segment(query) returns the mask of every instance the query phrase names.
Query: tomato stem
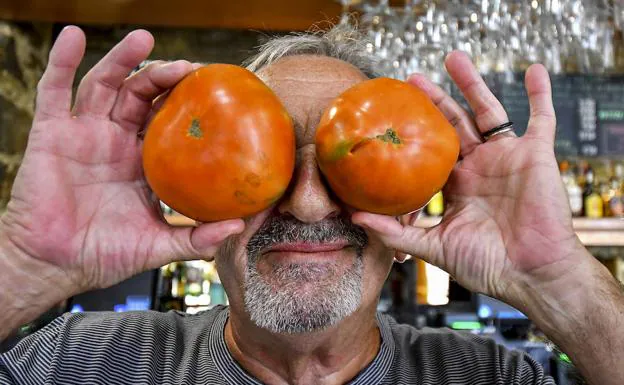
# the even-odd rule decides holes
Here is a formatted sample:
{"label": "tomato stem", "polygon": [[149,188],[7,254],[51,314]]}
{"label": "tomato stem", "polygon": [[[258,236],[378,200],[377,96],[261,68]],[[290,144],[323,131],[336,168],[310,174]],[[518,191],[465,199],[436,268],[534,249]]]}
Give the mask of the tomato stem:
{"label": "tomato stem", "polygon": [[188,130],[187,135],[198,139],[203,137],[203,133],[200,127],[200,122],[198,118],[193,118],[191,125]]}
{"label": "tomato stem", "polygon": [[382,135],[378,135],[374,138],[387,142],[395,144],[401,144],[401,141],[397,134],[392,128],[388,128],[384,134]]}

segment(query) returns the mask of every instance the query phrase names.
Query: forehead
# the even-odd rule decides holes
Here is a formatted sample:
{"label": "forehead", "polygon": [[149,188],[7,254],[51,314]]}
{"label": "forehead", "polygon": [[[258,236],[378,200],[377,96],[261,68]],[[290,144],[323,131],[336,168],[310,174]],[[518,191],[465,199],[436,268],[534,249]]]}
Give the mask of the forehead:
{"label": "forehead", "polygon": [[353,65],[337,59],[323,56],[305,55],[298,55],[283,58],[259,70],[257,74],[278,96],[294,121],[298,148],[314,142],[314,134],[322,114],[331,101],[341,93],[353,85],[367,79],[365,75]]}

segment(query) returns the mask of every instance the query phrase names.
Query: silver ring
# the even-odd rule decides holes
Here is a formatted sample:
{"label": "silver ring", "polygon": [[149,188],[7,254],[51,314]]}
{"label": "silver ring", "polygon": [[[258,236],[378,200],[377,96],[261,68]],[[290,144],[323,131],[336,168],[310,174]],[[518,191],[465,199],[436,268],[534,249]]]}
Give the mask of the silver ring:
{"label": "silver ring", "polygon": [[513,122],[509,121],[491,129],[482,134],[481,135],[483,141],[485,142],[497,135],[512,131],[514,130],[513,126]]}

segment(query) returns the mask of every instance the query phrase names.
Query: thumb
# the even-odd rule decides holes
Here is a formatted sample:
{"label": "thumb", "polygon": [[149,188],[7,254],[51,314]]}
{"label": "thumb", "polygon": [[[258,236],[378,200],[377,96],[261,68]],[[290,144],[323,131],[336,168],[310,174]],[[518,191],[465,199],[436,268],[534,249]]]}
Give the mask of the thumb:
{"label": "thumb", "polygon": [[214,256],[218,249],[228,237],[242,232],[245,226],[244,221],[240,219],[231,220],[202,224],[196,227],[174,227],[164,224],[167,228],[161,235],[156,238],[154,242],[152,255],[148,258],[149,264],[148,268],[156,268],[171,262],[176,261],[199,259],[208,259]]}
{"label": "thumb", "polygon": [[402,253],[408,254],[421,259],[439,267],[442,261],[442,251],[441,244],[438,239],[434,234],[435,228],[426,229],[402,224],[392,217],[383,215],[363,212],[358,212],[353,214],[352,219],[353,223],[371,231],[382,240],[385,245]]}

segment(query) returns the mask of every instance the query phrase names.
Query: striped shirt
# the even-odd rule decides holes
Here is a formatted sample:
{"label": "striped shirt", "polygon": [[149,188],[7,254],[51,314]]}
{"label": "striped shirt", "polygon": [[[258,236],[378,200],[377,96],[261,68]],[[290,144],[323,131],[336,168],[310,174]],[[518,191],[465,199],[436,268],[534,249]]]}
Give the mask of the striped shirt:
{"label": "striped shirt", "polygon": [[[228,307],[220,306],[208,311],[194,315],[175,312],[81,313],[63,315],[38,332],[26,338],[10,351],[0,356],[0,385],[84,384],[223,384],[232,385],[261,384],[235,361],[227,349],[224,337],[224,328],[229,312]],[[502,385],[555,385],[553,381],[531,357],[518,351],[509,351],[488,339],[444,329],[417,329],[407,325],[401,325],[387,315],[377,314],[382,341],[378,354],[349,384],[384,384],[461,385],[465,384]]]}

